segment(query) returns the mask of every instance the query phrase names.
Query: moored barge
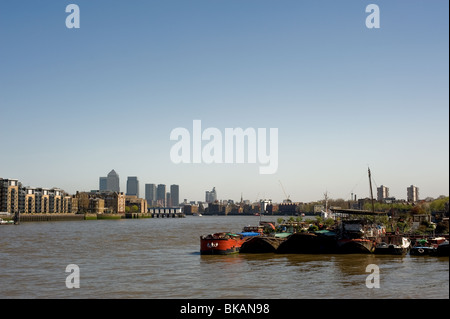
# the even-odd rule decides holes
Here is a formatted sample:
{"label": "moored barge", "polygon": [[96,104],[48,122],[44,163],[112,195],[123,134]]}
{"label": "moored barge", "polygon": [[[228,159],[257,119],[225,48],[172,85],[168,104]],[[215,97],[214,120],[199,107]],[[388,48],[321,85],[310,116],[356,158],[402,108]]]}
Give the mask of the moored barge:
{"label": "moored barge", "polygon": [[221,232],[212,234],[204,235],[200,237],[200,253],[203,255],[223,255],[235,253],[238,253],[242,245],[246,240],[248,238],[241,234],[230,233],[226,232]]}

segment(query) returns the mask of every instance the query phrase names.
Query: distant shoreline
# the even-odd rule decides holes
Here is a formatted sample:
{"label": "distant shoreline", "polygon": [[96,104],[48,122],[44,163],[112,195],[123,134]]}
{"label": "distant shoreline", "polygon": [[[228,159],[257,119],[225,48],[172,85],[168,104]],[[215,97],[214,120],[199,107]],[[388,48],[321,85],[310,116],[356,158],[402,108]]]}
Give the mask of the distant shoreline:
{"label": "distant shoreline", "polygon": [[[178,216],[168,215],[163,217],[161,214],[157,217],[147,213],[143,214],[142,213],[128,214],[95,214],[85,213],[81,214],[71,213],[35,213],[31,214],[27,213],[21,213],[19,218],[19,223],[22,222],[63,221],[99,220],[129,219],[158,218],[179,218]],[[202,216],[206,217],[229,216],[248,217],[250,216],[259,217],[258,215],[248,214],[213,214],[203,213]],[[280,213],[276,214],[265,214],[260,217],[292,217],[296,216],[299,217],[299,215],[284,213]],[[14,215],[12,214],[8,216],[1,216],[5,220],[13,220]],[[196,214],[183,214],[182,217],[190,216],[191,217],[196,217]],[[313,217],[316,215],[305,215],[304,218]]]}

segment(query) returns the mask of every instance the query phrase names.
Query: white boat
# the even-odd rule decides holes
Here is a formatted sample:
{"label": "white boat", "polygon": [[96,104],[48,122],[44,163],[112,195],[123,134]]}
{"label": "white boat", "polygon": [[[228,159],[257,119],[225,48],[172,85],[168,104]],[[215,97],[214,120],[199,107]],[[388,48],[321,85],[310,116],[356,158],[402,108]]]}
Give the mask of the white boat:
{"label": "white boat", "polygon": [[0,219],[0,225],[14,224],[12,223],[15,223],[11,220],[3,220],[1,217]]}

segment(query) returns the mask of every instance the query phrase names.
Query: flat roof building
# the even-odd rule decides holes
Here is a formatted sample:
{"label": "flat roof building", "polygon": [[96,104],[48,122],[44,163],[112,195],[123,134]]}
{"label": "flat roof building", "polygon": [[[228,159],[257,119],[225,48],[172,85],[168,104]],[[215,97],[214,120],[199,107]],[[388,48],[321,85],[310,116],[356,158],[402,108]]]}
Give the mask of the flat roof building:
{"label": "flat roof building", "polygon": [[179,185],[176,185],[174,184],[170,186],[171,206],[179,206],[180,202],[179,197]]}
{"label": "flat roof building", "polygon": [[139,197],[139,182],[137,177],[135,176],[129,176],[127,180],[127,190],[126,195]]}
{"label": "flat roof building", "polygon": [[417,202],[419,199],[419,188],[413,185],[409,186],[411,187],[407,187],[407,201],[410,202]]}

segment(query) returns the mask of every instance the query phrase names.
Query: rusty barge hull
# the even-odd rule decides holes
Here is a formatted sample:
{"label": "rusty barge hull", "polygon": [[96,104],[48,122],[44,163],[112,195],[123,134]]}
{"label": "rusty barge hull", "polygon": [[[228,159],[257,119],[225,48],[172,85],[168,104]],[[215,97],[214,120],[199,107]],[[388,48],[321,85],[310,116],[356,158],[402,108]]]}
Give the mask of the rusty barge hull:
{"label": "rusty barge hull", "polygon": [[249,239],[243,243],[240,249],[240,253],[273,253],[277,250],[281,243],[285,241],[285,238],[269,237],[257,236],[259,237],[253,237]]}

